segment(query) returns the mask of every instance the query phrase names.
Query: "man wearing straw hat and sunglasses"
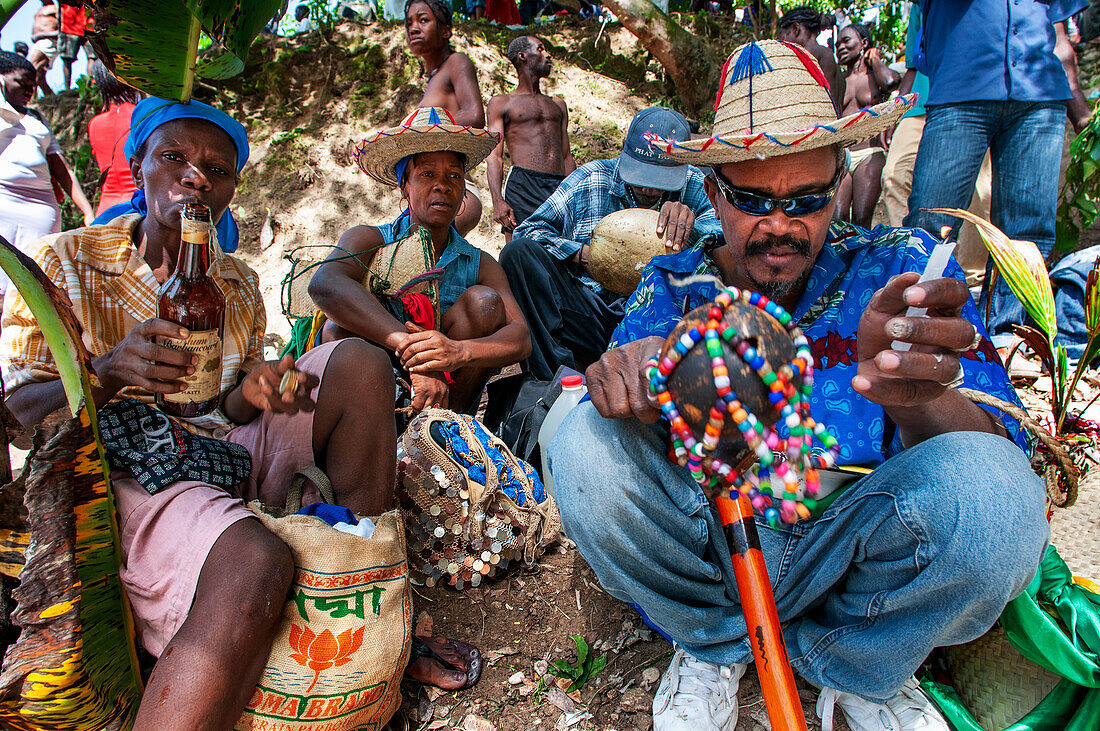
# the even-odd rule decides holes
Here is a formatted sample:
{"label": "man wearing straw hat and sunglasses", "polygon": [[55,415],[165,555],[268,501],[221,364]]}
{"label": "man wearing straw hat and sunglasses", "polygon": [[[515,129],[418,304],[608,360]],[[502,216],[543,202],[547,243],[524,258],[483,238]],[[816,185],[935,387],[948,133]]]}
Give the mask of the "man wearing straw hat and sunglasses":
{"label": "man wearing straw hat and sunglasses", "polygon": [[[707,497],[688,471],[665,458],[669,430],[649,392],[642,368],[686,312],[712,301],[722,285],[759,292],[786,308],[809,339],[816,361],[811,409],[841,446],[838,463],[862,466],[866,474],[819,501],[810,519],[774,528],[758,517],[757,525],[793,670],[821,690],[816,709],[828,730],[838,704],[853,729],[948,729],[947,724],[912,676],[934,647],[971,641],[990,628],[1008,601],[1025,589],[1038,564],[1048,537],[1042,484],[1031,470],[1017,425],[977,406],[953,388],[959,384],[1015,402],[1015,395],[979,321],[958,266],[918,284],[935,241],[923,230],[859,227],[832,219],[845,148],[892,126],[914,101],[910,95],[837,119],[821,69],[809,54],[796,45],[763,40],[737,48],[723,69],[712,138],[682,142],[654,137],[653,145],[677,161],[712,168],[705,185],[723,230],[720,239],[650,262],[604,357],[586,371],[592,402],[576,407],[551,443],[549,460],[566,529],[610,593],[635,605],[676,644],[676,652],[654,700],[654,729],[734,729],[737,718],[737,688],[751,653],[725,538]],[[908,307],[927,308],[928,317],[909,316]]]}

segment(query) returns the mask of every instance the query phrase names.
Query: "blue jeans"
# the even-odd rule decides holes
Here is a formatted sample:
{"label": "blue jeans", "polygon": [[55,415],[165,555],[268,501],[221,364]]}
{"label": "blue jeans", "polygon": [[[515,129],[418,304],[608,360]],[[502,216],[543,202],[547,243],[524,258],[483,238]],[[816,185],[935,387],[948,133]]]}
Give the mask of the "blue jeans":
{"label": "blue jeans", "polygon": [[1050,278],[1055,290],[1055,302],[1057,315],[1058,331],[1056,342],[1065,346],[1071,368],[1083,356],[1088,337],[1085,313],[1085,293],[1088,277],[1100,252],[1100,245],[1095,245],[1068,255],[1061,259],[1050,271]]}
{"label": "blue jeans", "polygon": [[[936,646],[964,643],[987,632],[1010,599],[1024,591],[1042,556],[1050,533],[1044,515],[1044,489],[1021,450],[1006,438],[986,434],[967,432],[940,435],[893,457],[838,497],[818,519],[775,530],[758,521],[761,543],[793,667],[811,683],[847,691],[880,703],[892,697]],[[695,657],[714,663],[750,662],[751,655],[726,542],[719,520],[687,470],[666,460],[660,425],[648,426],[634,420],[606,420],[586,401],[571,411],[550,446],[549,457],[564,526],[606,589],[617,598],[638,605],[655,625]]]}
{"label": "blue jeans", "polygon": [[[927,212],[921,208],[968,208],[986,148],[991,150],[993,177],[990,219],[1010,238],[1034,242],[1046,257],[1053,249],[1060,166],[1066,120],[1065,102],[1025,102],[1008,100],[955,103],[927,107],[926,122],[915,165],[905,225],[923,228],[937,236],[943,226],[951,226],[957,236],[961,219]],[[1001,277],[993,290],[988,329],[997,348],[1008,345],[1012,340],[1011,323],[1024,323],[1025,311]],[[987,283],[992,262],[987,265]]]}

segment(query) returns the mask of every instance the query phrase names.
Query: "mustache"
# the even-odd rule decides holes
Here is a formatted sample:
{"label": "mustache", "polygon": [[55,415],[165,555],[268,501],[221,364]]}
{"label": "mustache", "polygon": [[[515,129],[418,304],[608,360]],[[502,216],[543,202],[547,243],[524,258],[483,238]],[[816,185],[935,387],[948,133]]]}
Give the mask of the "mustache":
{"label": "mustache", "polygon": [[770,235],[748,242],[745,249],[746,255],[756,255],[763,254],[772,249],[781,247],[793,249],[797,253],[803,256],[809,256],[811,252],[811,246],[809,240],[789,234],[783,235]]}

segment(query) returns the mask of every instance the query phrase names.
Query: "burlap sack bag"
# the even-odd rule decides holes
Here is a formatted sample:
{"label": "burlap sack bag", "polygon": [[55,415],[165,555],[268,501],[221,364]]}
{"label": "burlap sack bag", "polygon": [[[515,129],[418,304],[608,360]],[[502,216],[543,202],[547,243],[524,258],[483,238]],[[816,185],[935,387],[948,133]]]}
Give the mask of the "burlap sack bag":
{"label": "burlap sack bag", "polygon": [[266,528],[282,539],[293,551],[296,573],[281,625],[260,682],[234,729],[240,731],[338,731],[382,728],[396,711],[401,703],[400,683],[409,658],[411,642],[411,595],[405,551],[405,530],[400,510],[381,515],[370,539],[339,532],[314,516],[290,515],[279,518],[264,513],[255,502],[251,506]]}

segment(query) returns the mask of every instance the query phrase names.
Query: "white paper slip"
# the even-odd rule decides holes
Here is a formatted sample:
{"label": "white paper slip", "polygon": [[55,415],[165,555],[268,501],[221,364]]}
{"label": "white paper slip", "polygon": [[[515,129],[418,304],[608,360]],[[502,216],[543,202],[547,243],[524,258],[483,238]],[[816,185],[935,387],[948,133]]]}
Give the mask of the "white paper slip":
{"label": "white paper slip", "polygon": [[[934,247],[930,255],[926,266],[918,281],[919,283],[942,278],[951,259],[952,254],[956,246],[956,242],[941,242]],[[904,317],[926,317],[928,308],[909,306]],[[894,340],[890,346],[894,351],[910,351],[912,343]]]}

